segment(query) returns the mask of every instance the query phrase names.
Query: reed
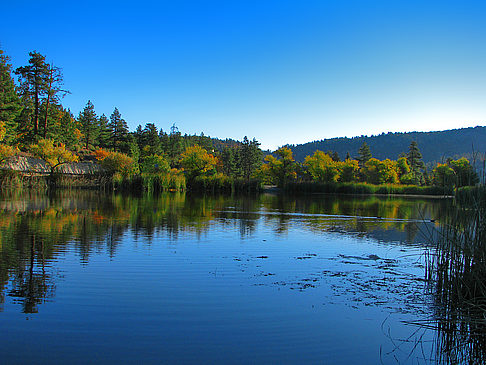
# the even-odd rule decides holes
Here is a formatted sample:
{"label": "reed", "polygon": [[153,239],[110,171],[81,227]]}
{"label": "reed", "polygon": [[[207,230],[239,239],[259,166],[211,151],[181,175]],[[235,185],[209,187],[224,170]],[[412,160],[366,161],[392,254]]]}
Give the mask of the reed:
{"label": "reed", "polygon": [[486,363],[486,223],[484,219],[486,212],[486,190],[484,186],[474,189],[466,189],[458,193],[459,198],[456,205],[452,207],[441,224],[440,232],[434,254],[428,255],[427,270],[427,277],[432,285],[437,311],[436,315],[438,335],[437,342],[437,351],[440,363],[457,364],[465,363],[470,364],[481,364]]}
{"label": "reed", "polygon": [[258,180],[250,180],[234,178],[219,173],[209,176],[199,176],[191,180],[188,184],[188,189],[192,191],[212,193],[237,193],[258,192],[262,190],[262,183]]}
{"label": "reed", "polygon": [[438,186],[426,186],[406,185],[390,184],[376,185],[365,183],[327,183],[308,181],[296,182],[288,183],[284,188],[285,192],[298,193],[313,193],[338,194],[372,195],[373,194],[390,195],[394,194],[401,195],[429,195],[448,196],[453,194],[452,189]]}
{"label": "reed", "polygon": [[155,194],[166,191],[184,191],[186,188],[186,181],[184,176],[180,173],[174,173],[170,172],[168,173],[145,173],[126,176],[116,173],[111,178],[109,184],[113,190],[125,192],[144,193]]}

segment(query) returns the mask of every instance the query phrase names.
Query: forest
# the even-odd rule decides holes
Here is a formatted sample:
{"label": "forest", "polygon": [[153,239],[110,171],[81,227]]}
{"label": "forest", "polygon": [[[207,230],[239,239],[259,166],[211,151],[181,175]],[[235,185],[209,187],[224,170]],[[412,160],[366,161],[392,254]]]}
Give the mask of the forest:
{"label": "forest", "polygon": [[[29,53],[30,58],[28,64],[13,70],[8,56],[0,49],[0,164],[18,156],[28,156],[42,158],[51,169],[51,181],[55,181],[57,169],[64,164],[83,161],[99,164],[104,174],[110,177],[109,184],[117,189],[130,188],[150,191],[167,190],[259,190],[264,184],[286,187],[304,183],[333,184],[357,184],[405,186],[434,186],[448,189],[478,184],[479,180],[477,173],[468,159],[460,156],[445,158],[431,166],[426,166],[417,141],[421,138],[411,139],[409,144],[396,153],[395,158],[381,158],[386,143],[372,149],[364,140],[356,152],[347,153],[345,158],[335,149],[322,150],[316,149],[296,161],[293,154],[302,152],[298,146],[284,146],[271,153],[263,153],[259,142],[246,136],[240,141],[211,138],[203,134],[197,135],[182,134],[174,123],[167,132],[153,123],[140,124],[134,131],[130,131],[121,111],[117,107],[108,115],[98,113],[90,99],[79,114],[75,115],[62,104],[63,96],[70,92],[64,87],[62,69],[47,62],[45,56],[35,51]],[[438,145],[434,148],[446,153],[443,146]],[[3,179],[2,186],[6,185],[7,180]]]}

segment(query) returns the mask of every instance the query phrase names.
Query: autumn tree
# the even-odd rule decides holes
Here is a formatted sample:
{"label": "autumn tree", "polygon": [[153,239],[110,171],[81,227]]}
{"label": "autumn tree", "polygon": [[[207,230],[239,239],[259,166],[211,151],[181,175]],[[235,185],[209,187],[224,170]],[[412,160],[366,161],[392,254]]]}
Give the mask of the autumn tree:
{"label": "autumn tree", "polygon": [[470,163],[468,159],[463,157],[457,160],[451,160],[449,164],[454,171],[456,179],[456,186],[458,187],[467,186],[471,186],[476,184],[480,181],[478,175]]}
{"label": "autumn tree", "polygon": [[388,159],[381,161],[375,158],[371,158],[366,162],[365,167],[365,171],[366,181],[372,184],[381,184],[388,183],[393,184],[398,183],[398,176],[396,164],[396,161],[392,161]]}
{"label": "autumn tree", "polygon": [[354,182],[358,180],[359,168],[359,164],[357,160],[353,160],[349,158],[346,159],[346,160],[340,163],[340,169],[341,171],[339,179],[340,182],[346,182],[344,183]]}
{"label": "autumn tree", "polygon": [[432,175],[432,180],[434,185],[445,187],[454,187],[456,180],[455,176],[455,172],[447,163],[441,164],[443,163],[438,163],[434,169]]}
{"label": "autumn tree", "polygon": [[1,164],[6,161],[11,157],[15,155],[18,151],[17,149],[11,146],[4,144],[0,143],[0,164]]}
{"label": "autumn tree", "polygon": [[213,155],[208,153],[205,149],[198,145],[194,145],[186,148],[185,152],[181,156],[181,164],[190,179],[192,179],[197,176],[210,174],[216,172],[215,168],[217,164],[217,159]]}
{"label": "autumn tree", "polygon": [[267,155],[264,159],[266,163],[262,167],[262,171],[267,174],[280,186],[285,186],[290,180],[295,180],[296,176],[296,164],[290,149],[286,147],[283,147],[274,152],[277,158],[272,155]]}
{"label": "autumn tree", "polygon": [[[108,173],[112,175],[119,174],[123,176],[128,176],[134,173],[136,165],[135,161],[129,156],[123,153],[112,151],[107,152],[100,160],[101,165]],[[98,156],[100,156],[104,153],[98,150]]]}
{"label": "autumn tree", "polygon": [[340,174],[339,167],[340,163],[332,159],[332,157],[328,154],[318,150],[316,150],[312,156],[306,156],[304,164],[313,178],[313,179],[322,182],[335,182],[339,180]]}
{"label": "autumn tree", "polygon": [[37,156],[45,161],[49,166],[51,170],[51,175],[54,173],[56,168],[61,165],[67,163],[76,162],[78,161],[78,157],[70,151],[66,149],[65,145],[61,143],[55,145],[53,141],[49,139],[41,139],[38,143],[31,145],[30,148],[31,152]]}

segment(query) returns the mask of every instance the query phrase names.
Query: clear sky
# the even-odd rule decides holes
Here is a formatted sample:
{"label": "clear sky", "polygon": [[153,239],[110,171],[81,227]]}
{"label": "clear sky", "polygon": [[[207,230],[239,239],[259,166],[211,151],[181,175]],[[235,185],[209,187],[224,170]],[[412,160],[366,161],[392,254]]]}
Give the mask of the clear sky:
{"label": "clear sky", "polygon": [[138,124],[153,123],[167,131],[174,122],[183,133],[242,139],[244,135],[257,138],[264,148],[274,149],[287,143],[302,143],[323,138],[378,134],[382,132],[441,130],[486,124],[486,1],[453,1],[403,0],[265,1],[99,1],[6,1],[1,5],[0,45],[16,67],[27,64],[29,51],[36,50],[46,56],[48,61],[63,69],[66,88],[72,92],[62,101],[76,116],[90,98],[98,114],[110,115],[116,106],[133,131]]}

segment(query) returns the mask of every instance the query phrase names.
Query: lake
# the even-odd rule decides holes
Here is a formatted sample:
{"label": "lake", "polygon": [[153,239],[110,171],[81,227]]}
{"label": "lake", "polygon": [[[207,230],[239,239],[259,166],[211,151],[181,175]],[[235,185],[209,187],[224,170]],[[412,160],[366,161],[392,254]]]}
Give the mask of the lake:
{"label": "lake", "polygon": [[191,196],[187,194],[166,194],[156,197],[136,197],[81,191],[59,191],[50,195],[36,193],[1,196],[0,203],[0,351],[4,364],[217,363],[246,364],[250,363],[389,364],[410,364],[435,363],[435,331],[416,325],[434,316],[434,302],[424,278],[424,256],[432,246],[433,235],[450,201],[438,199],[322,196],[292,197],[266,194],[248,197],[214,196]]}

